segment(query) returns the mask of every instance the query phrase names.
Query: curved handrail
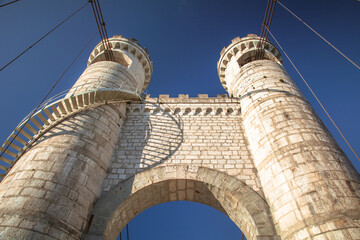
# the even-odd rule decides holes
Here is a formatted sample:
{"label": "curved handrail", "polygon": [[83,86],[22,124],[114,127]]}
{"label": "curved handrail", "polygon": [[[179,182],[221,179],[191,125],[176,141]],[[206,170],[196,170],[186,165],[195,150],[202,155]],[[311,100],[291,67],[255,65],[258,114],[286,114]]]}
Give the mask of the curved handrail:
{"label": "curved handrail", "polygon": [[[92,81],[82,84],[74,86],[71,88],[65,90],[45,100],[37,109],[39,109],[41,110],[45,108],[54,102],[60,99],[61,99],[70,93],[70,91],[76,92],[77,89],[81,87],[85,87],[87,85],[91,85],[95,83],[101,83],[98,85],[101,85],[102,81],[99,81],[99,79]],[[17,128],[25,122],[26,122],[28,118],[32,115],[36,109],[34,109],[28,113],[25,117],[18,125],[16,128]],[[119,88],[115,88],[121,90],[124,84],[122,82]],[[134,91],[136,94],[138,91],[138,87],[136,87]],[[102,88],[97,88],[94,90],[98,90]],[[69,95],[72,96],[74,95]]]}
{"label": "curved handrail", "polygon": [[33,144],[45,133],[57,124],[72,115],[96,105],[103,104],[109,101],[123,101],[140,100],[141,98],[137,92],[138,88],[130,89],[124,89],[122,83],[119,88],[99,88],[73,95],[70,91],[76,92],[76,89],[87,84],[90,84],[94,82],[90,82],[88,83],[76,86],[68,90],[63,91],[47,100],[39,107],[37,111],[33,110],[24,118],[5,141],[0,148],[1,153],[4,155],[0,157],[0,182],[16,162],[29,147]]}

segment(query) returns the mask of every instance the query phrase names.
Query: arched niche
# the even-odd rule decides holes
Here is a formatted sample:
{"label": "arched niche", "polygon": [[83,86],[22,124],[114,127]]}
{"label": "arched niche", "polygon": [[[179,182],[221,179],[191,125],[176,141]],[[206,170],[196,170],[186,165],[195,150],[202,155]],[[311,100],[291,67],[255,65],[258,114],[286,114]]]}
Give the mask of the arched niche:
{"label": "arched niche", "polygon": [[257,193],[241,181],[225,173],[215,170],[207,168],[188,165],[167,165],[149,169],[123,181],[109,191],[103,194],[96,204],[93,211],[88,233],[85,239],[96,240],[104,239],[109,240],[114,240],[118,236],[120,232],[135,216],[148,208],[165,202],[182,200],[202,203],[217,209],[227,215],[243,232],[248,240],[253,239],[279,240],[270,213],[269,207],[264,199]]}
{"label": "arched niche", "polygon": [[[122,65],[127,68],[131,65],[132,61],[130,57],[125,54],[124,52],[115,50],[112,50],[112,51],[114,58],[114,62],[116,62]],[[91,63],[93,64],[94,63],[102,61],[107,61],[106,57],[105,56],[105,51],[103,51],[96,55],[95,56]]]}
{"label": "arched niche", "polygon": [[[250,51],[244,52],[238,60],[238,63],[240,67],[244,66],[246,64],[260,59],[257,59],[258,50],[256,49],[251,49]],[[266,49],[264,49],[263,52],[263,58],[261,59],[267,60],[271,60],[281,65],[281,62],[271,53]]]}

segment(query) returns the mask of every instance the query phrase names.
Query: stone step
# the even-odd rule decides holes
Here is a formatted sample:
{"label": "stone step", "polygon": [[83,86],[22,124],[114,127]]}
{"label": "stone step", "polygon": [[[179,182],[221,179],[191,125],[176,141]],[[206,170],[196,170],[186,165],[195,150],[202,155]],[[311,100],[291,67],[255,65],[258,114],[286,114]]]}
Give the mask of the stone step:
{"label": "stone step", "polygon": [[[5,153],[15,159],[11,160],[3,156],[0,157],[0,169],[7,172],[4,174],[0,172],[0,181],[2,180],[11,167],[4,166],[1,162],[12,165],[13,166],[21,154],[25,151],[43,134],[54,126],[58,122],[66,118],[73,113],[86,108],[91,107],[91,105],[107,101],[128,100],[140,100],[140,96],[135,93],[125,90],[118,91],[120,90],[105,89],[91,92],[84,93],[54,102],[48,105],[26,121],[16,129],[13,132],[0,149],[1,154]],[[15,144],[12,140],[15,140],[22,145],[22,147]],[[28,140],[28,142],[19,136],[20,134]],[[10,147],[16,151],[11,151],[5,147]],[[28,120],[32,122],[32,126],[28,121]],[[28,130],[26,132],[24,128]]]}

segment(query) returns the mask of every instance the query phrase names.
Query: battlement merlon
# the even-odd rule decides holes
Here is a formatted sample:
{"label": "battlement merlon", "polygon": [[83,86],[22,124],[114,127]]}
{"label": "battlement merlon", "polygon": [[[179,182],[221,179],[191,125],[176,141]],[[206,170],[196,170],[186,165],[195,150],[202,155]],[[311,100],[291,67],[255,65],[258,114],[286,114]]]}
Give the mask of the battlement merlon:
{"label": "battlement merlon", "polygon": [[239,116],[241,113],[240,99],[235,97],[230,97],[226,94],[219,94],[215,97],[209,97],[208,94],[200,94],[196,97],[191,97],[187,94],[179,94],[178,97],[171,97],[167,94],[162,94],[157,97],[152,97],[148,94],[146,95],[142,95],[142,100],[137,100],[129,102],[127,106],[127,114],[162,114],[194,116],[219,116],[230,117]]}
{"label": "battlement merlon", "polygon": [[[229,46],[223,48],[220,54],[220,58],[217,64],[217,68],[220,81],[226,91],[229,91],[229,83],[226,79],[227,72],[232,72],[232,69],[228,69],[230,61],[235,61],[237,62],[236,66],[231,66],[230,68],[236,67],[239,68],[249,62],[254,61],[260,39],[260,37],[255,34],[248,34],[248,36],[242,38],[238,37],[234,38]],[[264,59],[271,60],[281,65],[283,61],[280,53],[278,50],[271,42],[267,41],[264,47]]]}
{"label": "battlement merlon", "polygon": [[[188,94],[179,94],[178,97],[171,97],[167,94],[161,94],[157,97],[151,97],[150,94],[140,96],[142,97],[142,101],[138,101],[139,103],[144,101],[146,102],[160,104],[179,104],[183,103],[188,104],[195,103],[193,104],[204,103],[210,103],[208,104],[215,103],[227,103],[231,104],[234,103],[239,104],[240,102],[239,98],[232,97],[228,97],[228,95],[226,94],[219,94],[218,93],[216,97],[209,97],[208,94],[200,94],[199,93],[197,97],[191,97],[190,98]],[[132,101],[132,103],[138,102],[136,101]]]}
{"label": "battlement merlon", "polygon": [[[120,35],[116,35],[108,39],[110,43],[110,47],[113,54],[116,62],[126,67],[126,68],[130,68],[134,60],[138,61],[142,66],[144,72],[145,78],[143,87],[141,91],[145,91],[149,84],[152,74],[153,68],[153,64],[150,59],[148,50],[140,45],[136,39],[132,38],[126,38]],[[101,42],[96,45],[94,49],[91,53],[88,60],[87,67],[94,63],[102,61],[106,61],[105,54],[105,49],[102,42]]]}

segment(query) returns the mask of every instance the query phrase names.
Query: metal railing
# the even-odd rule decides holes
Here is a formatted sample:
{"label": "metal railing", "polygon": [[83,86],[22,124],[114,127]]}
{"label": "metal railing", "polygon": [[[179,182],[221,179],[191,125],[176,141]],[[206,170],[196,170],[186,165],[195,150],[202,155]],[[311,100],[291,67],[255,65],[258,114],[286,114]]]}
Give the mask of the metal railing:
{"label": "metal railing", "polygon": [[[5,141],[0,148],[1,153],[0,160],[0,182],[4,176],[28,148],[33,144],[45,133],[57,124],[70,116],[78,112],[88,108],[94,104],[100,104],[112,100],[118,101],[121,100],[127,101],[136,99],[140,100],[141,98],[138,92],[139,90],[139,86],[136,87],[124,82],[114,88],[100,87],[106,81],[97,79],[93,81],[78,85],[63,91],[44,101],[39,108],[33,110],[19,123],[15,129]],[[91,86],[91,90],[75,93],[82,88],[84,88],[88,85]],[[93,86],[97,83],[97,87]]]}

